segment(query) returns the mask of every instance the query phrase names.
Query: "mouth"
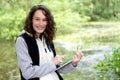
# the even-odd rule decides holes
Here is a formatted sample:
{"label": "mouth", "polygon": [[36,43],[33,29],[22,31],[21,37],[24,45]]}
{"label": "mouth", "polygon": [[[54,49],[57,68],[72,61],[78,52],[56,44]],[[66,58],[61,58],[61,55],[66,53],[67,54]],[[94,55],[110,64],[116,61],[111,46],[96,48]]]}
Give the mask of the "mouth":
{"label": "mouth", "polygon": [[37,26],[38,30],[42,30],[46,27]]}

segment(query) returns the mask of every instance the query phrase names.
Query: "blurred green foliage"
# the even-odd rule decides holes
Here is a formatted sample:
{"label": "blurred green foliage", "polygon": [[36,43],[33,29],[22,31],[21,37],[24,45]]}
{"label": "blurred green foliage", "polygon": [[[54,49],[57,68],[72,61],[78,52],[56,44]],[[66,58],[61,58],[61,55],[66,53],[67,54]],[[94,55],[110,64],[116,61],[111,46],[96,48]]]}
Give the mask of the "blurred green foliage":
{"label": "blurred green foliage", "polygon": [[[95,67],[95,69],[99,71],[98,76],[102,76],[100,78],[100,80],[110,80],[112,77],[114,80],[118,80],[116,79],[120,78],[120,48],[117,48],[116,50],[115,48],[112,55],[109,54],[105,55],[105,57],[104,61],[100,61]],[[106,74],[107,72],[108,74]],[[109,76],[107,75],[109,74]]]}
{"label": "blurred green foliage", "polygon": [[17,70],[16,67],[17,69],[17,64],[15,52],[14,47],[14,43],[12,42],[13,43],[6,41],[1,41],[0,39],[0,56],[1,54],[0,59],[0,80],[8,80],[10,77],[11,73],[9,73],[13,70]]}
{"label": "blurred green foliage", "polygon": [[37,4],[42,4],[47,6],[52,12],[54,16],[55,20],[57,24],[57,35],[61,35],[64,34],[69,33],[74,29],[72,28],[80,27],[80,23],[82,22],[95,21],[119,21],[120,17],[120,10],[119,8],[120,4],[120,0],[83,0],[85,1],[77,0],[41,0],[19,0],[0,0],[0,32],[0,38],[7,40],[15,40],[16,36],[22,31],[24,23],[25,18],[31,7]]}

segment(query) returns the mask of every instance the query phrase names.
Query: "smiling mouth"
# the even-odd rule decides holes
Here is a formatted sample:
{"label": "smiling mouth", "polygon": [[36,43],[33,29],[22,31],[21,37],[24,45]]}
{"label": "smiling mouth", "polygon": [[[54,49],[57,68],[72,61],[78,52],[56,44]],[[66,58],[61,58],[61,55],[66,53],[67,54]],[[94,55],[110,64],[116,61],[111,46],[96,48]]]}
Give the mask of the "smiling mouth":
{"label": "smiling mouth", "polygon": [[36,27],[40,30],[43,30],[45,28],[43,27]]}

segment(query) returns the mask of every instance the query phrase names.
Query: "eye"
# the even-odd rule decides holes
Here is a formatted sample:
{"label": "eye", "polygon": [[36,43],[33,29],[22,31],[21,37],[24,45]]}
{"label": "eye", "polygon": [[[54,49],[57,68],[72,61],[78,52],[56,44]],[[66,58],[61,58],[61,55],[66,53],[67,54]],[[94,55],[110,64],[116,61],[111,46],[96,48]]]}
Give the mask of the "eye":
{"label": "eye", "polygon": [[40,19],[41,18],[35,17],[33,17],[33,20],[39,21]]}
{"label": "eye", "polygon": [[39,21],[40,19],[39,18],[35,18],[35,20]]}

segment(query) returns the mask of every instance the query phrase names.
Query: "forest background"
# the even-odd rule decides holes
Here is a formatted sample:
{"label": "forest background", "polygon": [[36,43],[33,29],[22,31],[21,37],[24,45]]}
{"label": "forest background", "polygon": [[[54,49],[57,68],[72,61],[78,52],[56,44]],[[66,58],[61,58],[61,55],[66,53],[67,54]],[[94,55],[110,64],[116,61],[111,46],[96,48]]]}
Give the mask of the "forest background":
{"label": "forest background", "polygon": [[[103,61],[101,66],[101,61],[98,66],[97,64],[97,69],[101,71],[106,71],[109,69],[114,69],[115,75],[117,75],[117,78],[120,78],[120,66],[117,65],[120,61],[120,54],[119,48],[120,40],[120,21],[119,23],[120,17],[120,8],[119,10],[120,4],[120,0],[0,0],[0,50],[0,76],[0,80],[9,80],[7,79],[18,80],[19,78],[19,74],[15,50],[15,40],[16,38],[20,33],[23,29],[24,22],[25,18],[31,7],[37,4],[42,4],[48,7],[51,11],[53,15],[56,22],[57,32],[55,40],[54,39],[57,52],[61,54],[65,52],[66,49],[60,47],[58,43],[63,42],[75,43],[76,44],[80,42],[80,43],[84,44],[83,49],[86,49],[90,47],[109,45],[112,48],[116,50],[116,55],[113,55],[113,56],[106,65],[109,67],[105,68],[106,63],[107,62]],[[71,71],[71,73],[62,76],[67,80],[83,80],[85,79],[80,79],[79,74],[80,76],[80,72],[76,70],[72,71],[76,74],[73,75]],[[108,79],[104,76],[99,80],[106,80]],[[112,64],[109,64],[112,60]],[[108,55],[107,59],[112,56],[109,57]],[[74,76],[72,78],[71,75],[72,75]]]}

